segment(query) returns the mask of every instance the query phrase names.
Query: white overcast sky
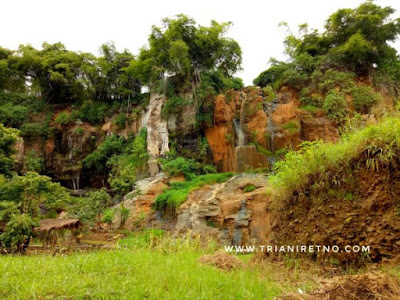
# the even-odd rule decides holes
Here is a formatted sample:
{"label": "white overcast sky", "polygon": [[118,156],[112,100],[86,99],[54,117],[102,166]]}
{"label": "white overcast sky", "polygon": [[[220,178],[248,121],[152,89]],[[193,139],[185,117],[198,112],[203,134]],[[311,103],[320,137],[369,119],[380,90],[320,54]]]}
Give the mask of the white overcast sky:
{"label": "white overcast sky", "polygon": [[[258,74],[267,68],[267,64],[270,57],[285,59],[283,52],[283,40],[285,33],[283,29],[278,27],[278,22],[287,21],[293,30],[300,24],[307,22],[312,28],[322,28],[328,16],[340,8],[354,8],[364,1],[358,0],[252,0],[243,1],[231,0],[199,0],[195,1],[183,0],[142,0],[138,1],[118,0],[109,1],[95,0],[8,0],[1,3],[0,27],[3,31],[0,35],[0,45],[10,49],[17,49],[18,45],[28,43],[39,49],[43,41],[51,43],[61,41],[69,49],[99,54],[99,46],[108,41],[114,41],[118,50],[129,49],[132,53],[137,54],[138,49],[147,43],[147,38],[153,24],[160,25],[162,18],[182,13],[189,15],[202,25],[208,25],[212,19],[219,22],[232,21],[234,25],[228,35],[239,42],[243,53],[243,71],[238,74],[248,86]],[[382,6],[390,6],[397,10],[393,17],[400,17],[400,0],[377,0],[376,3]],[[400,51],[400,42],[396,41],[395,46]]]}

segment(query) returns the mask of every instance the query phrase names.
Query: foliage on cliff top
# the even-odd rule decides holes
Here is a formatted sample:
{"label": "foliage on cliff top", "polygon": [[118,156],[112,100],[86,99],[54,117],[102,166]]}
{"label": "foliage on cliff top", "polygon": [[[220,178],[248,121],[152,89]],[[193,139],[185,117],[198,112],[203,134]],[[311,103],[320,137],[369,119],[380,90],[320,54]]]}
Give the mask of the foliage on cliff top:
{"label": "foliage on cliff top", "polygon": [[[296,152],[292,151],[288,153],[283,161],[277,162],[275,168],[276,174],[271,176],[269,180],[271,185],[270,191],[275,199],[277,205],[284,206],[294,193],[303,193],[306,188],[316,183],[321,186],[333,179],[329,177],[333,172],[352,165],[357,161],[373,171],[378,169],[383,166],[389,166],[397,160],[400,154],[400,117],[390,117],[376,125],[371,125],[361,130],[342,137],[338,143],[308,142],[304,144],[301,150]],[[358,161],[362,157],[362,161]]]}
{"label": "foliage on cliff top", "polygon": [[224,75],[228,77],[232,75],[240,68],[241,60],[241,51],[237,42],[224,36],[232,23],[219,23],[213,20],[209,27],[197,25],[195,21],[187,16],[180,14],[173,18],[164,18],[162,27],[153,26],[152,31],[149,37],[149,47],[141,49],[137,60],[133,60],[130,65],[129,70],[134,77],[140,79],[145,84],[154,83],[168,74],[177,76],[183,79],[182,82],[188,82],[184,79],[196,79],[202,73],[213,71],[221,71]]}
{"label": "foliage on cliff top", "polygon": [[307,24],[300,25],[298,35],[292,33],[286,23],[281,24],[287,27],[288,35],[285,40],[286,53],[289,57],[289,62],[284,62],[271,59],[269,68],[260,74],[253,82],[261,87],[270,86],[277,90],[286,85],[300,93],[300,103],[305,106],[309,105],[326,109],[327,116],[340,125],[351,111],[346,108],[347,105],[343,97],[350,96],[348,100],[353,99],[353,106],[356,112],[364,114],[369,112],[372,106],[379,103],[380,97],[374,89],[362,85],[374,83],[377,90],[381,90],[395,97],[399,95],[400,87],[400,62],[396,51],[390,44],[400,35],[400,19],[390,19],[395,10],[390,7],[381,7],[369,0],[354,9],[341,9],[330,16],[326,22],[325,31],[321,32],[309,28]]}
{"label": "foliage on cliff top", "polygon": [[385,74],[386,78],[395,80],[399,85],[400,77],[400,65],[396,51],[389,43],[394,41],[400,33],[400,18],[394,20],[390,18],[394,11],[392,7],[381,7],[370,1],[366,1],[356,8],[352,9],[340,9],[329,17],[326,22],[325,31],[321,33],[316,30],[309,29],[307,24],[299,25],[299,35],[297,36],[288,30],[289,34],[285,40],[286,52],[291,59],[288,63],[271,60],[271,67],[262,73],[254,80],[254,84],[264,86],[271,84],[277,88],[282,85],[286,84],[296,89],[300,89],[309,83],[309,79],[314,72],[323,72],[328,69],[336,69],[340,71],[349,71],[359,75]]}

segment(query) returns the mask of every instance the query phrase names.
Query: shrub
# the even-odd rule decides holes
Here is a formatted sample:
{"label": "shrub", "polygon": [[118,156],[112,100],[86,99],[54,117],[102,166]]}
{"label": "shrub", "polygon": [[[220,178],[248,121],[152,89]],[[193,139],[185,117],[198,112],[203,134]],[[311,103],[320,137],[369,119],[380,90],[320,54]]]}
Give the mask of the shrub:
{"label": "shrub", "polygon": [[273,62],[270,68],[262,72],[258,77],[253,80],[254,85],[262,87],[264,87],[268,85],[278,86],[279,89],[279,84],[277,84],[281,79],[283,76],[282,75],[285,71],[289,69],[290,66],[291,65],[283,62]]}
{"label": "shrub", "polygon": [[315,115],[318,109],[318,108],[312,105],[307,105],[299,108],[302,110],[304,110],[309,112],[313,115]]}
{"label": "shrub", "polygon": [[100,172],[106,170],[108,160],[114,155],[122,153],[125,145],[123,139],[119,137],[114,134],[112,134],[105,139],[97,148],[95,151],[90,154],[83,160],[83,164],[85,168],[89,169],[93,168]]}
{"label": "shrub", "polygon": [[292,67],[286,70],[282,75],[282,82],[277,81],[274,86],[275,89],[277,89],[283,85],[287,85],[294,89],[301,90],[302,87],[306,85],[309,79],[309,75],[296,69],[296,68],[292,66]]}
{"label": "shrub", "polygon": [[39,173],[43,170],[44,165],[44,161],[43,158],[37,156],[37,153],[33,150],[29,151],[28,151],[25,157],[26,172],[27,171],[33,171]]}
{"label": "shrub", "polygon": [[57,123],[64,126],[69,124],[73,121],[72,118],[71,114],[65,111],[59,113],[54,120]]}
{"label": "shrub", "polygon": [[162,110],[162,116],[165,120],[167,118],[169,114],[178,113],[188,102],[181,97],[176,95],[175,95],[168,97],[168,98]]}
{"label": "shrub", "polygon": [[4,174],[6,176],[11,176],[13,170],[15,161],[13,155],[15,152],[14,146],[17,141],[18,137],[18,129],[8,128],[4,126],[4,125],[0,123],[0,174]]}
{"label": "shrub", "polygon": [[282,128],[292,134],[300,131],[300,125],[298,121],[291,121],[282,125]]}
{"label": "shrub", "polygon": [[353,104],[356,111],[360,113],[368,113],[370,109],[374,104],[378,103],[381,99],[381,95],[374,92],[374,90],[369,86],[358,86],[351,89],[350,92],[353,98]]}
{"label": "shrub", "polygon": [[79,118],[83,121],[88,122],[92,124],[98,124],[104,121],[105,118],[111,116],[113,112],[107,104],[103,102],[99,102],[85,101],[79,111]]}
{"label": "shrub", "polygon": [[338,124],[343,124],[344,120],[348,113],[347,104],[345,98],[343,94],[334,90],[331,90],[326,96],[324,101],[323,108],[325,111],[328,117],[334,121]]}
{"label": "shrub", "polygon": [[8,247],[16,246],[17,250],[21,244],[32,234],[33,227],[37,225],[37,221],[36,223],[29,214],[23,213],[16,213],[18,214],[13,214],[9,221],[8,221],[4,232],[0,234],[0,243]]}
{"label": "shrub", "polygon": [[301,90],[299,96],[299,100],[302,105],[310,105],[312,104],[311,97],[311,93],[310,89],[306,87]]}
{"label": "shrub", "polygon": [[264,98],[265,96],[265,101],[270,102],[277,98],[276,94],[271,86],[267,86],[262,89],[263,93]]}
{"label": "shrub", "polygon": [[231,88],[235,90],[238,90],[244,87],[244,83],[242,79],[238,77],[233,77],[235,78],[229,79],[230,81],[229,85],[228,83],[227,85]]}
{"label": "shrub", "polygon": [[127,208],[126,208],[121,202],[119,211],[120,215],[120,227],[124,227],[126,222],[128,219],[130,215],[130,210]]}
{"label": "shrub", "polygon": [[83,224],[88,225],[93,225],[96,221],[100,221],[101,215],[105,209],[113,204],[113,200],[107,192],[105,188],[99,190],[90,192],[86,197],[71,197],[68,208],[69,215],[72,217],[78,218]]}
{"label": "shrub", "polygon": [[28,119],[29,114],[29,110],[27,107],[19,105],[13,105],[12,103],[8,103],[0,107],[0,123],[2,123],[8,126],[18,128]]}
{"label": "shrub", "polygon": [[190,181],[180,182],[176,182],[172,183],[170,188],[166,190],[156,198],[155,203],[156,209],[161,211],[170,216],[175,217],[176,211],[183,202],[185,202],[189,193],[205,185],[224,182],[234,175],[231,173],[219,173],[217,174],[210,174],[193,177]]}
{"label": "shrub", "polygon": [[52,182],[50,177],[40,175],[34,172],[27,172],[24,177],[15,175],[4,184],[0,186],[0,221],[7,223],[7,225],[4,232],[0,234],[0,240],[8,247],[17,246],[31,234],[33,225],[42,215],[42,210],[49,211],[61,209],[69,198],[67,191],[57,183]]}
{"label": "shrub", "polygon": [[113,222],[115,215],[115,210],[110,208],[108,208],[103,212],[102,219],[101,217],[102,222],[107,223],[109,227],[110,230]]}
{"label": "shrub", "polygon": [[161,159],[162,165],[163,170],[170,176],[184,175],[186,178],[190,178],[197,174],[197,175],[202,174],[216,173],[215,167],[197,162],[193,159],[186,159],[182,157],[175,158]]}
{"label": "shrub", "polygon": [[83,129],[84,128],[78,127],[74,129],[75,134],[80,135],[82,135],[84,131]]}
{"label": "shrub", "polygon": [[245,186],[243,190],[244,193],[245,191],[245,193],[254,191],[256,188],[253,184],[249,184]]}
{"label": "shrub", "polygon": [[351,72],[347,72],[339,71],[332,69],[328,69],[323,75],[317,71],[315,75],[314,73],[313,79],[317,82],[319,82],[318,86],[318,90],[323,93],[327,92],[338,87],[342,90],[348,89],[354,86],[354,82],[355,74]]}
{"label": "shrub", "polygon": [[48,128],[39,123],[24,123],[20,128],[20,135],[24,137],[47,136],[48,132]]}
{"label": "shrub", "polygon": [[114,123],[119,129],[122,129],[126,127],[126,123],[127,119],[125,114],[123,113],[121,113],[115,118]]}
{"label": "shrub", "polygon": [[128,145],[124,151],[120,154],[110,158],[106,164],[111,167],[111,173],[108,180],[113,190],[120,194],[129,192],[132,188],[136,180],[136,175],[139,171],[143,171],[147,164],[149,157],[147,150],[147,133],[144,127],[135,138],[132,143]]}

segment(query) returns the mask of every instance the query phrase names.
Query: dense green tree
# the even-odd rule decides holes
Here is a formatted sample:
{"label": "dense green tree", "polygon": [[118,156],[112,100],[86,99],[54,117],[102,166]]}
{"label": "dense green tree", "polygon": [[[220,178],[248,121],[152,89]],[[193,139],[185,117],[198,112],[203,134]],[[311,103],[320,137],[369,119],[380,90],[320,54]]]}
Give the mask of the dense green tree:
{"label": "dense green tree", "polygon": [[163,20],[163,28],[153,26],[149,39],[149,47],[141,49],[137,60],[132,61],[129,70],[134,77],[140,79],[143,84],[150,85],[155,83],[160,79],[172,76],[179,77],[182,87],[189,82],[195,83],[199,81],[202,73],[213,71],[219,71],[223,75],[227,77],[231,76],[240,68],[241,60],[241,51],[237,42],[224,36],[232,23],[219,23],[213,20],[209,27],[201,26],[197,26],[194,20],[184,15],[179,15],[174,18],[167,18]]}
{"label": "dense green tree", "polygon": [[95,222],[101,222],[101,216],[104,210],[112,205],[113,201],[111,197],[107,192],[105,188],[95,191],[91,192],[85,197],[73,198],[70,203],[69,208],[70,215],[79,219],[85,224],[90,225],[94,225]]}
{"label": "dense green tree", "polygon": [[272,61],[271,67],[262,73],[254,80],[255,84],[263,86],[276,83],[277,87],[288,82],[294,76],[289,70],[310,76],[315,71],[321,71],[331,68],[351,71],[360,75],[373,74],[375,68],[379,71],[391,69],[390,72],[398,72],[398,68],[388,67],[399,64],[396,51],[389,43],[395,40],[400,33],[400,19],[389,19],[395,10],[390,7],[380,7],[372,1],[367,1],[354,9],[341,9],[330,16],[326,22],[325,31],[320,33],[316,30],[310,30],[306,24],[299,25],[299,35],[295,35],[289,31],[289,35],[285,39],[286,52],[290,58],[290,63]]}
{"label": "dense green tree", "polygon": [[49,177],[40,175],[34,172],[27,172],[25,176],[15,176],[6,181],[2,180],[0,183],[0,221],[5,222],[6,226],[4,232],[0,234],[0,243],[7,247],[18,246],[31,235],[33,227],[42,216],[41,210],[45,209],[46,211],[56,210],[60,208],[68,201],[69,195],[58,183],[53,183]]}
{"label": "dense green tree", "polygon": [[18,136],[18,132],[16,129],[8,128],[4,127],[4,125],[0,123],[0,175],[2,174],[6,176],[10,176],[14,168],[14,160],[13,155],[15,151],[13,147],[17,140]]}
{"label": "dense green tree", "polygon": [[121,53],[117,51],[115,45],[112,43],[107,43],[102,45],[100,49],[101,55],[98,59],[98,75],[95,79],[96,99],[105,101],[120,100],[140,100],[140,86],[139,81],[130,75],[126,70],[134,59],[133,55],[127,50],[125,50]]}

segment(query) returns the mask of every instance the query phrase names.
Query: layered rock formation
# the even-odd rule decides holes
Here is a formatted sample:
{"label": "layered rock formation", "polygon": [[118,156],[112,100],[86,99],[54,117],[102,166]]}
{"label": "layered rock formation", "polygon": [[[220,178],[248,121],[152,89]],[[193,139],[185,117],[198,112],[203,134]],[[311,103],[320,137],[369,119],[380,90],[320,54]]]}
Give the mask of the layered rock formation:
{"label": "layered rock formation", "polygon": [[[329,119],[320,114],[314,115],[300,109],[295,93],[287,88],[283,88],[274,100],[267,97],[261,89],[256,87],[249,87],[238,91],[232,91],[216,96],[214,102],[213,124],[200,129],[196,123],[197,105],[191,94],[181,96],[186,102],[178,112],[169,114],[167,119],[162,117],[162,110],[167,100],[164,95],[151,94],[149,104],[138,111],[133,112],[124,128],[120,128],[115,124],[116,115],[95,126],[78,120],[74,124],[62,125],[51,122],[55,133],[44,140],[41,136],[25,139],[18,144],[19,162],[23,173],[25,164],[22,157],[32,150],[40,157],[44,158],[46,173],[70,189],[79,189],[85,186],[100,188],[106,185],[106,176],[87,176],[82,172],[82,160],[100,145],[106,137],[114,133],[124,137],[137,134],[141,128],[147,127],[147,149],[150,156],[147,169],[141,174],[137,174],[138,179],[156,175],[161,170],[158,159],[168,152],[172,142],[179,155],[198,159],[200,155],[203,162],[214,163],[219,171],[224,172],[230,171],[241,172],[251,169],[268,167],[274,160],[274,152],[283,149],[296,149],[303,140],[321,140],[337,141],[338,131]],[[205,155],[201,150],[204,144],[204,137],[207,141],[210,149]],[[67,108],[58,112],[68,111],[71,109]]]}
{"label": "layered rock formation", "polygon": [[162,108],[166,101],[165,95],[152,94],[150,97],[150,102],[147,110],[149,115],[147,123],[143,125],[147,128],[147,151],[151,157],[159,157],[165,155],[169,150],[168,129],[167,125],[167,121],[163,119],[161,114]]}
{"label": "layered rock formation", "polygon": [[[304,140],[315,140],[336,141],[338,137],[338,131],[330,120],[322,116],[313,117],[299,109],[299,103],[294,92],[287,88],[282,88],[275,99],[269,100],[260,88],[249,87],[239,91],[231,91],[224,95],[218,95],[215,100],[214,111],[214,126],[205,129],[205,134],[212,151],[214,162],[220,171],[224,172],[229,171],[242,172],[249,169],[264,168],[268,166],[268,157],[264,156],[268,151],[272,157],[275,151],[283,149],[296,149]],[[258,148],[249,145],[256,145],[264,149],[264,155],[257,152]]]}
{"label": "layered rock formation", "polygon": [[[125,226],[132,229],[136,226],[141,227],[146,223],[153,222],[152,226],[157,225],[161,228],[160,224],[154,224],[157,218],[153,210],[155,199],[167,186],[167,179],[163,173],[158,173],[156,176],[140,180],[136,182],[134,190],[126,195],[124,197],[122,202],[125,208],[129,209],[130,212],[129,217],[126,221]],[[121,220],[120,215],[116,214],[114,221],[113,222],[115,228],[121,225]],[[115,207],[118,209],[118,205]]]}
{"label": "layered rock formation", "polygon": [[241,174],[234,177],[224,183],[216,184],[202,188],[193,192],[189,195],[188,200],[179,208],[177,220],[175,229],[177,233],[185,233],[190,230],[193,233],[208,236],[212,236],[225,245],[242,245],[262,242],[267,237],[270,230],[270,219],[268,218],[269,202],[266,196],[266,192],[267,176],[258,174]]}

